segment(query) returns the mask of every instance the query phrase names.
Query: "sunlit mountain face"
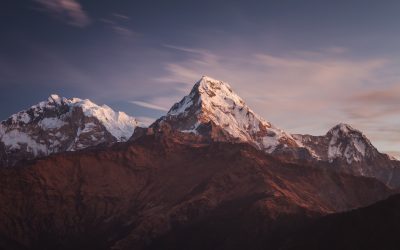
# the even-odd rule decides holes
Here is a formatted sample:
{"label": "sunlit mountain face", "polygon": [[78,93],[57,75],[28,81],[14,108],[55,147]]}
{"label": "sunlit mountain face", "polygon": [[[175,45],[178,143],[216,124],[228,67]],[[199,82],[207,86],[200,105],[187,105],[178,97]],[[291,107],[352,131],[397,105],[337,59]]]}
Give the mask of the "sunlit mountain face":
{"label": "sunlit mountain face", "polygon": [[0,204],[0,249],[186,249],[397,249],[398,194],[400,185],[400,105],[399,2],[372,3],[353,0],[343,2],[307,1],[129,1],[37,0],[19,1],[5,0],[0,10]]}

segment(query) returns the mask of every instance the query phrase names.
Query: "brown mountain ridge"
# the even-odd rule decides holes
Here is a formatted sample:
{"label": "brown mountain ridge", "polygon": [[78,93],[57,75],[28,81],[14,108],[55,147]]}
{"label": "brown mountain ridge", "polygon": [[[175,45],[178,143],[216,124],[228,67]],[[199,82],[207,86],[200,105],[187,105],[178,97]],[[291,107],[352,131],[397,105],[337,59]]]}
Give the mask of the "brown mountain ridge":
{"label": "brown mountain ridge", "polygon": [[[252,249],[262,248],[272,244],[279,246],[285,241],[273,235],[287,233],[295,225],[312,218],[369,205],[390,195],[394,192],[375,179],[359,177],[304,165],[285,163],[246,144],[235,144],[226,142],[208,143],[207,138],[174,131],[165,127],[153,133],[141,136],[132,142],[117,144],[110,148],[85,150],[77,152],[63,153],[37,160],[29,166],[22,166],[10,169],[1,169],[0,174],[0,218],[0,241],[4,249],[158,249],[196,249],[195,243],[211,249],[242,249],[245,245]],[[180,241],[182,230],[188,234],[186,239],[194,239]]]}

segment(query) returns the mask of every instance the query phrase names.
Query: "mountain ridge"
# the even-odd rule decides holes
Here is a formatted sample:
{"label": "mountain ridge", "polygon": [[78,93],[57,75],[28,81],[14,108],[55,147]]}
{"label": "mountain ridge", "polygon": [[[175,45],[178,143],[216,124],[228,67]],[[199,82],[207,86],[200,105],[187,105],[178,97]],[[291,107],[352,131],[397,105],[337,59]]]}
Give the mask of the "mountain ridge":
{"label": "mountain ridge", "polygon": [[[55,135],[58,129],[71,137],[58,153],[19,164],[16,168],[0,168],[0,232],[0,248],[31,249],[141,249],[264,249],[268,247],[279,250],[291,243],[286,236],[295,230],[299,230],[310,221],[329,214],[347,211],[372,204],[397,192],[400,185],[400,167],[386,155],[379,153],[362,133],[346,124],[338,124],[322,136],[292,135],[276,127],[253,112],[228,84],[204,76],[186,97],[172,107],[170,111],[147,128],[135,127],[133,135],[127,142],[120,143],[93,114],[106,114],[108,110],[80,99],[65,99],[55,96],[28,112],[18,114],[9,120],[10,129],[23,128],[30,124],[34,127],[29,135]],[[93,137],[106,140],[102,143],[91,146]],[[67,151],[70,144],[89,146]],[[92,124],[88,134],[84,132],[88,124]],[[0,142],[0,152],[7,149]],[[78,132],[86,136],[75,139]]]}
{"label": "mountain ridge", "polygon": [[[351,175],[300,164],[286,163],[247,144],[226,142],[204,143],[199,136],[161,127],[161,132],[145,135],[127,143],[119,143],[107,148],[93,148],[93,150],[62,153],[37,160],[26,167],[5,169],[0,169],[0,202],[5,205],[0,206],[0,244],[18,243],[29,249],[158,249],[159,243],[165,249],[201,249],[202,243],[214,247],[216,242],[220,249],[242,249],[243,243],[249,243],[250,249],[263,249],[271,243],[277,243],[273,236],[281,230],[288,230],[296,223],[327,214],[367,205],[391,195],[393,191],[376,179]],[[183,248],[175,248],[174,240],[176,233],[182,244]],[[190,234],[182,239],[181,228]],[[203,228],[202,233],[192,229]]]}
{"label": "mountain ridge", "polygon": [[375,177],[388,185],[400,186],[400,162],[377,150],[362,132],[345,123],[339,123],[330,129],[325,135],[319,136],[295,134],[291,134],[277,127],[254,112],[244,101],[240,96],[236,94],[228,83],[205,76],[195,83],[190,93],[172,106],[166,115],[160,118],[151,125],[150,129],[156,129],[164,124],[168,124],[172,129],[187,133],[193,133],[208,137],[212,141],[246,142],[252,145],[263,152],[277,156],[284,160],[295,162],[306,162],[357,175]]}
{"label": "mountain ridge", "polygon": [[73,151],[105,143],[111,143],[121,141],[126,141],[133,133],[138,124],[135,118],[130,117],[123,112],[116,112],[106,105],[99,106],[87,99],[83,100],[78,98],[74,98],[68,99],[52,93],[48,99],[15,114],[0,123],[0,140],[3,165],[10,166],[14,165],[21,160],[31,159],[63,151]]}
{"label": "mountain ridge", "polygon": [[[4,143],[0,147],[0,159],[3,165],[12,165],[19,160],[30,159],[58,152],[79,150],[88,147],[103,144],[111,144],[119,141],[134,140],[143,135],[151,133],[167,124],[171,129],[186,133],[192,133],[208,139],[209,143],[223,141],[238,143],[247,143],[264,152],[290,162],[302,162],[362,176],[374,177],[391,186],[400,186],[400,161],[379,152],[362,132],[344,123],[340,123],[329,130],[325,135],[319,136],[292,134],[287,132],[256,114],[232,88],[228,83],[205,76],[195,83],[189,94],[183,97],[181,101],[174,104],[166,114],[157,120],[147,128],[135,129],[139,126],[137,121],[122,112],[115,112],[106,105],[100,107],[89,100],[84,100],[77,98],[68,99],[52,94],[47,101],[33,106],[27,111],[19,112],[0,124],[0,137]],[[13,126],[24,129],[29,123],[33,123],[30,134],[19,133]],[[58,129],[67,130],[66,138],[61,138],[64,133],[59,133]],[[79,110],[74,113],[70,110]],[[31,136],[36,136],[34,141]],[[18,150],[23,152],[18,155]],[[47,115],[42,114],[45,110]],[[8,124],[9,128],[3,125]]]}

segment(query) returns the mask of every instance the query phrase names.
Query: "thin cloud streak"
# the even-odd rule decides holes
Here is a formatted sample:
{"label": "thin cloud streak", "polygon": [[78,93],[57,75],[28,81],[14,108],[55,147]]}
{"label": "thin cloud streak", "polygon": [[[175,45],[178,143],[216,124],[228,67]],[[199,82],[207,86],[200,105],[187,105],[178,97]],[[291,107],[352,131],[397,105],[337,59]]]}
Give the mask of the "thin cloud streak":
{"label": "thin cloud streak", "polygon": [[87,26],[92,22],[88,15],[83,9],[80,3],[75,0],[33,0],[37,3],[41,5],[44,9],[55,17],[60,18],[68,24],[79,27],[85,27]]}
{"label": "thin cloud streak", "polygon": [[155,104],[147,102],[141,101],[130,101],[130,103],[143,107],[150,109],[165,111],[168,111],[169,109],[165,107],[159,106]]}
{"label": "thin cloud streak", "polygon": [[114,32],[122,36],[130,37],[134,35],[135,33],[129,29],[128,28],[117,25],[112,25],[111,27]]}
{"label": "thin cloud streak", "polygon": [[348,98],[347,102],[348,104],[343,110],[348,116],[361,121],[367,121],[373,119],[382,119],[390,117],[400,117],[400,88],[399,84],[392,84],[394,85],[385,88],[381,87],[378,89],[369,89],[358,92]]}
{"label": "thin cloud streak", "polygon": [[130,20],[130,17],[129,16],[118,13],[113,13],[112,15],[117,18],[123,20],[128,21],[126,20]]}
{"label": "thin cloud streak", "polygon": [[126,38],[132,37],[140,35],[139,34],[133,31],[128,27],[127,23],[130,19],[130,17],[118,13],[114,13],[109,16],[110,17],[104,18],[100,18],[99,21],[103,23],[106,27],[110,28],[113,32],[123,37],[128,37]]}

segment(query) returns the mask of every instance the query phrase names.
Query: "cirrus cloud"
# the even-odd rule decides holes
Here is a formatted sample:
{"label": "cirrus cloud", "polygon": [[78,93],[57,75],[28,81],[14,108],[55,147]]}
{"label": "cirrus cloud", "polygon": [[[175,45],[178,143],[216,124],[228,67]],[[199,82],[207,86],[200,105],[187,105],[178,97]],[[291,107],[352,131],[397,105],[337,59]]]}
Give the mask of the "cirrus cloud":
{"label": "cirrus cloud", "polygon": [[158,110],[163,111],[168,111],[168,108],[161,106],[158,105],[153,103],[141,101],[130,101],[130,103],[143,107],[150,109]]}
{"label": "cirrus cloud", "polygon": [[91,20],[87,13],[83,9],[81,5],[78,1],[74,0],[33,0],[37,3],[41,5],[44,9],[46,11],[56,18],[59,18],[68,24],[79,27],[84,27],[88,26],[91,22]]}

